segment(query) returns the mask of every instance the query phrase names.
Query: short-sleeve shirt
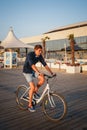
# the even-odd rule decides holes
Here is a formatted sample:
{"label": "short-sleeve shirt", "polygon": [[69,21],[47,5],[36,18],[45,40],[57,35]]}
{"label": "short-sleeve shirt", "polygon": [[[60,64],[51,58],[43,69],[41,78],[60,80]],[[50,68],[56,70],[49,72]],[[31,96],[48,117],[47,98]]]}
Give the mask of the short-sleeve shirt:
{"label": "short-sleeve shirt", "polygon": [[26,73],[32,73],[34,71],[31,66],[36,64],[37,62],[41,62],[43,66],[46,66],[47,65],[42,55],[38,56],[36,56],[35,52],[32,52],[28,53],[28,54],[25,61],[23,68],[23,72]]}

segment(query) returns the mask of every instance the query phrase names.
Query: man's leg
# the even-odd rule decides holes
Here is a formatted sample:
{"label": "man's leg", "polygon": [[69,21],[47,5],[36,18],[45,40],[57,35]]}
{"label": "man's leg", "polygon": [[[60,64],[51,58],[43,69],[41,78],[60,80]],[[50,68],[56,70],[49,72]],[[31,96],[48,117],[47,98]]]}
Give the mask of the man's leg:
{"label": "man's leg", "polygon": [[39,88],[40,87],[44,84],[45,80],[44,75],[42,75],[42,74],[38,76],[38,82],[36,87],[35,88],[35,92],[37,92]]}
{"label": "man's leg", "polygon": [[29,93],[29,105],[30,109],[32,106],[32,102],[33,94],[35,90],[35,86],[33,82],[30,82],[29,84],[30,88]]}
{"label": "man's leg", "polygon": [[35,90],[35,83],[34,85],[32,74],[29,74],[23,73],[26,79],[29,84],[30,89],[29,92],[29,102],[28,106],[29,108],[28,109],[32,112],[36,111],[35,110],[33,106],[32,105],[32,100],[33,94]]}

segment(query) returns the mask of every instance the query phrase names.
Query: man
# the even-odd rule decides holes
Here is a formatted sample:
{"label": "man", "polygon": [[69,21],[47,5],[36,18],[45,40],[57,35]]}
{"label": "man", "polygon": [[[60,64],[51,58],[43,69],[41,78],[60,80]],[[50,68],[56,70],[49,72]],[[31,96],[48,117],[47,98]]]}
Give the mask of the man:
{"label": "man", "polygon": [[[41,62],[44,67],[45,67],[48,72],[50,72],[51,75],[53,75],[53,73],[46,63],[42,55],[42,47],[41,45],[37,45],[34,47],[34,51],[33,51],[29,53],[28,54],[25,61],[23,69],[23,73],[26,79],[29,84],[30,88],[29,93],[29,101],[28,110],[31,112],[35,112],[35,109],[33,105],[32,104],[32,100],[33,94],[37,92],[40,86],[44,84],[45,79],[43,74],[41,73],[40,72],[36,66],[34,65],[38,62]],[[33,79],[34,76],[39,79],[38,80],[37,86],[35,86]]]}

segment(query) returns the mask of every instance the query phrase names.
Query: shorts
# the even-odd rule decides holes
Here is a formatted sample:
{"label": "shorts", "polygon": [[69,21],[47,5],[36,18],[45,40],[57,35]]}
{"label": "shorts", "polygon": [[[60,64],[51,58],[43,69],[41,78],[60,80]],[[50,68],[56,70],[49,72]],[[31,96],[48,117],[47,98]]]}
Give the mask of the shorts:
{"label": "shorts", "polygon": [[38,76],[38,74],[34,73],[23,73],[24,76],[28,83],[33,81],[35,77],[36,79]]}

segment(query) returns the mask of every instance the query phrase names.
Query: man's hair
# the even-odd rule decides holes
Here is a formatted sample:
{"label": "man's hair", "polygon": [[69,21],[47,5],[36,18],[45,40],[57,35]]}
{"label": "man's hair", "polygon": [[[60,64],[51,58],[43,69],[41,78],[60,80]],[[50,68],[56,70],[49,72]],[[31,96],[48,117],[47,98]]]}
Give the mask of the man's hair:
{"label": "man's hair", "polygon": [[35,45],[34,49],[37,50],[38,49],[42,49],[42,46],[40,45]]}

